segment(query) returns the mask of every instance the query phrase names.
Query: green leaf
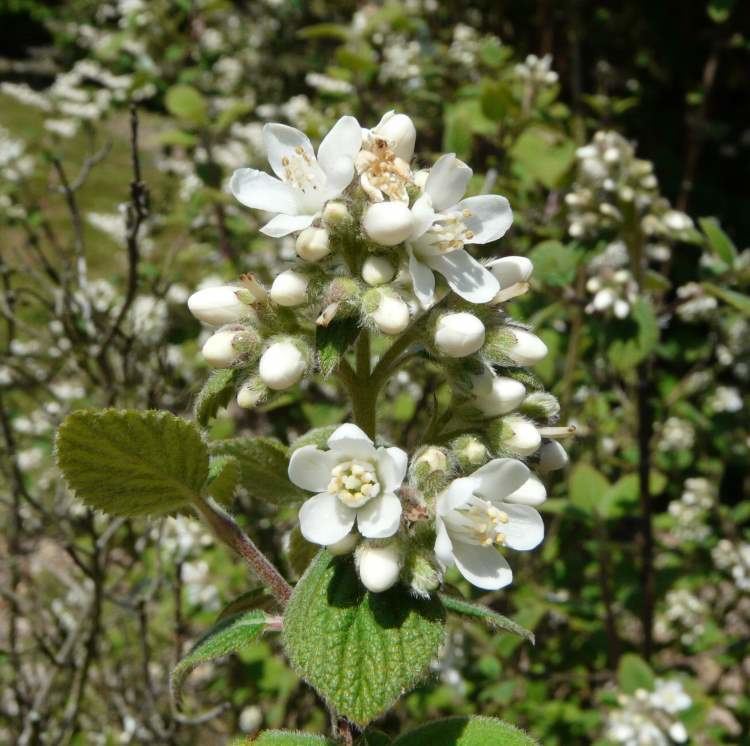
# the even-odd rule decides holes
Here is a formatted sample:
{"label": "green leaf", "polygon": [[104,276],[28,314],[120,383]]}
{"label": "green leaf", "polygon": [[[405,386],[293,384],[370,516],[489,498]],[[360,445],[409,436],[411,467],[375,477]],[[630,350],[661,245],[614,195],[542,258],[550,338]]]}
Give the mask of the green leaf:
{"label": "green leaf", "polygon": [[191,86],[179,84],[171,87],[167,90],[165,97],[165,106],[171,114],[187,123],[200,126],[206,123],[208,118],[208,108],[206,100],[198,90]]}
{"label": "green leaf", "polygon": [[600,512],[606,518],[611,519],[626,515],[630,512],[637,506],[639,498],[639,478],[637,474],[627,474],[616,481],[606,492],[603,496],[600,506]]}
{"label": "green leaf", "polygon": [[312,560],[315,558],[319,550],[319,546],[311,543],[304,538],[298,525],[292,529],[290,534],[289,545],[287,556],[287,560],[294,576],[298,577],[302,576]]}
{"label": "green leaf", "polygon": [[297,36],[302,39],[332,39],[342,41],[348,41],[351,36],[349,26],[335,23],[320,23],[305,27],[297,31]]}
{"label": "green leaf", "polygon": [[627,694],[633,694],[638,688],[649,690],[653,690],[654,680],[654,673],[646,662],[636,654],[629,653],[622,656],[618,668],[618,683],[623,692]]}
{"label": "green leaf", "polygon": [[239,461],[231,456],[219,456],[210,460],[209,467],[209,473],[206,488],[208,494],[221,504],[228,505],[232,502],[241,474]]}
{"label": "green leaf", "polygon": [[238,371],[234,369],[222,369],[212,372],[196,398],[194,406],[194,415],[199,424],[205,426],[211,418],[215,417],[219,408],[227,406],[235,392],[235,387]]}
{"label": "green leaf", "polygon": [[511,149],[510,154],[514,161],[513,168],[525,181],[537,181],[547,188],[556,188],[574,162],[576,146],[574,142],[552,129],[535,125],[525,130],[519,137]]}
{"label": "green leaf", "polygon": [[190,148],[199,144],[199,138],[190,133],[179,130],[170,130],[160,134],[158,139],[160,144],[165,145],[173,145],[181,147]]}
{"label": "green leaf", "polygon": [[555,240],[546,240],[536,245],[531,251],[529,256],[534,266],[534,277],[547,285],[556,286],[563,286],[571,284],[575,278],[577,267],[581,257],[580,252]]}
{"label": "green leaf", "polygon": [[259,635],[266,625],[266,616],[263,611],[253,610],[227,617],[218,622],[204,635],[199,639],[187,655],[183,657],[173,670],[170,681],[172,694],[175,701],[179,701],[182,687],[186,678],[193,669],[202,663],[216,659],[238,650],[251,642]]}
{"label": "green leaf", "polygon": [[703,288],[708,292],[728,304],[732,306],[744,314],[750,316],[750,297],[741,293],[709,283],[703,283]]}
{"label": "green leaf", "polygon": [[368,730],[361,734],[360,738],[356,741],[356,746],[390,746],[391,742],[391,738],[386,734],[380,731],[367,729]]}
{"label": "green leaf", "polygon": [[288,448],[276,439],[269,437],[255,437],[250,436],[218,441],[211,444],[211,453],[217,455],[228,455],[236,458],[240,466],[240,483],[251,497],[275,503],[301,501],[311,497],[309,493],[295,486],[288,478]]}
{"label": "green leaf", "polygon": [[330,375],[339,364],[347,350],[357,337],[360,331],[357,319],[352,317],[348,317],[333,320],[327,327],[316,326],[316,348],[318,352],[319,363],[321,372],[324,377]]}
{"label": "green leaf", "polygon": [[321,735],[310,734],[294,731],[288,731],[275,730],[261,732],[257,738],[245,737],[242,739],[234,741],[233,746],[336,746],[335,742]]}
{"label": "green leaf", "polygon": [[507,631],[523,638],[534,644],[535,638],[533,633],[510,619],[484,606],[476,604],[445,594],[440,594],[440,599],[447,610],[485,622],[490,629]]}
{"label": "green leaf", "polygon": [[716,219],[711,217],[705,217],[698,220],[701,228],[706,236],[709,246],[716,256],[724,262],[729,268],[733,265],[737,257],[737,250],[729,236],[725,233]]}
{"label": "green leaf", "polygon": [[657,319],[651,304],[647,299],[642,297],[637,300],[632,306],[631,317],[636,325],[636,335],[627,339],[617,339],[610,346],[608,352],[611,363],[620,371],[625,372],[635,367],[652,353],[659,341],[659,329]]}
{"label": "green leaf", "polygon": [[480,101],[476,99],[460,101],[447,107],[444,113],[445,124],[443,142],[443,150],[447,152],[454,152],[459,158],[468,159],[471,154],[474,134],[492,135],[496,130],[498,126],[486,117],[483,112]]}
{"label": "green leaf", "polygon": [[572,469],[569,481],[569,488],[570,502],[577,507],[587,513],[596,513],[600,511],[600,506],[606,493],[611,488],[608,481],[596,468],[582,461]]}
{"label": "green leaf", "polygon": [[445,612],[438,599],[415,599],[400,584],[382,593],[369,593],[360,583],[351,557],[332,558],[325,550],[313,562],[295,588],[284,615],[283,641],[288,657],[299,675],[309,682],[327,702],[343,716],[363,726],[382,713],[421,679],[437,653],[444,636]]}
{"label": "green leaf", "polygon": [[310,430],[293,441],[289,448],[290,454],[299,448],[308,445],[314,445],[321,449],[327,449],[327,441],[339,425],[325,425],[327,426],[317,427]]}
{"label": "green leaf", "polygon": [[195,425],[166,412],[118,410],[80,410],[68,416],[58,430],[56,442],[57,462],[69,486],[81,500],[91,507],[116,515],[130,516],[168,513],[186,505],[201,491],[208,475],[208,452]]}
{"label": "green leaf", "polygon": [[400,736],[393,742],[392,746],[454,746],[537,746],[537,742],[516,727],[495,718],[472,716],[474,717],[453,717],[431,722]]}
{"label": "green leaf", "polygon": [[216,623],[225,619],[250,610],[267,610],[272,606],[276,606],[276,601],[270,593],[265,587],[258,587],[245,592],[226,605],[217,616]]}

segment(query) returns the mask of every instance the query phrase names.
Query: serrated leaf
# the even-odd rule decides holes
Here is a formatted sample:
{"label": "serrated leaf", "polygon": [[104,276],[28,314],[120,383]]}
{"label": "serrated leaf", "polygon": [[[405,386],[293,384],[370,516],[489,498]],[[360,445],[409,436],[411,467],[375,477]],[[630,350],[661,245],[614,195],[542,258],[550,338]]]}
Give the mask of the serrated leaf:
{"label": "serrated leaf", "polygon": [[233,369],[214,370],[204,384],[194,403],[194,414],[196,419],[200,424],[205,426],[211,418],[215,417],[219,408],[227,406],[234,393],[238,371]]}
{"label": "serrated leaf", "polygon": [[510,619],[484,606],[476,604],[445,594],[440,594],[440,598],[445,608],[449,611],[485,622],[491,629],[506,631],[517,635],[535,644],[535,636],[532,632]]}
{"label": "serrated leaf", "polygon": [[350,346],[358,336],[360,329],[356,318],[342,318],[333,320],[327,327],[317,326],[315,340],[321,374],[326,377],[333,372]]}
{"label": "serrated leaf", "polygon": [[211,453],[217,455],[230,455],[238,460],[240,467],[240,483],[251,497],[275,503],[301,501],[310,497],[310,493],[300,489],[290,481],[287,474],[288,464],[288,449],[279,440],[269,437],[253,437],[252,436],[216,441],[211,444]]}
{"label": "serrated leaf", "polygon": [[175,701],[179,701],[181,690],[185,679],[194,668],[201,664],[224,656],[240,649],[254,640],[266,626],[266,615],[262,611],[252,610],[227,617],[218,622],[204,635],[198,640],[188,654],[182,658],[172,672],[170,683],[172,694]]}
{"label": "serrated leaf", "polygon": [[619,663],[618,670],[618,683],[623,692],[627,694],[632,694],[638,689],[652,690],[654,683],[654,673],[647,663],[637,655],[632,653],[629,653],[622,656]]}
{"label": "serrated leaf", "polygon": [[313,562],[295,588],[284,615],[283,641],[288,656],[295,670],[314,687],[322,697],[341,714],[359,725],[364,726],[391,706],[396,699],[420,680],[437,653],[444,634],[444,610],[438,599],[415,599],[400,584],[382,593],[369,593],[360,583],[351,557],[334,558],[324,550]]}
{"label": "serrated leaf", "polygon": [[454,746],[537,746],[537,742],[522,731],[505,722],[492,718],[474,716],[472,717],[453,717],[431,722],[400,736],[393,742],[392,746]]}
{"label": "serrated leaf", "polygon": [[566,173],[574,162],[576,146],[574,142],[553,129],[533,124],[521,134],[511,149],[510,154],[513,159],[513,168],[525,181],[538,182],[550,189],[557,187]]}
{"label": "serrated leaf", "polygon": [[699,224],[705,235],[709,246],[713,253],[729,267],[733,265],[737,255],[737,249],[729,236],[725,233],[716,219],[711,217],[705,217],[698,220]]}
{"label": "serrated leaf", "polygon": [[569,490],[570,502],[580,509],[588,513],[596,513],[600,511],[600,507],[605,495],[610,488],[609,482],[599,471],[589,464],[583,462],[576,465],[571,471],[569,482]]}
{"label": "serrated leaf", "polygon": [[573,282],[581,256],[580,252],[555,240],[546,240],[536,245],[532,250],[529,256],[534,266],[534,277],[543,283],[553,286],[564,286]]}
{"label": "serrated leaf", "polygon": [[78,498],[91,507],[116,515],[157,515],[171,512],[190,503],[193,497],[201,491],[208,475],[208,452],[195,425],[166,412],[111,410],[80,410],[68,416],[58,430],[56,441],[57,462],[68,484]]}
{"label": "serrated leaf", "polygon": [[206,492],[217,501],[224,505],[228,505],[232,502],[241,474],[239,461],[231,456],[219,456],[210,460],[209,467],[209,474],[206,487]]}
{"label": "serrated leaf", "polygon": [[310,734],[294,731],[285,731],[275,730],[261,732],[257,737],[243,737],[232,742],[232,746],[267,746],[336,746],[335,742],[321,735]]}
{"label": "serrated leaf", "polygon": [[206,123],[208,116],[208,106],[205,98],[197,89],[188,85],[178,84],[169,88],[165,95],[165,105],[168,111],[177,118],[194,125],[201,125]]}

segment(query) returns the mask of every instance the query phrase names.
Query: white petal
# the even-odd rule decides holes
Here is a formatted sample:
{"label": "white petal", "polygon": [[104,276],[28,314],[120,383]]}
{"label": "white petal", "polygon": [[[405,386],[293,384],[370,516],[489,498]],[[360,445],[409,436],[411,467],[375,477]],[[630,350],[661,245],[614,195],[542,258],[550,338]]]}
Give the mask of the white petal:
{"label": "white petal", "polygon": [[470,477],[464,477],[462,478],[454,479],[448,487],[438,496],[437,503],[437,511],[439,515],[444,515],[454,509],[459,508],[466,504],[470,499],[476,486],[476,482]]}
{"label": "white petal", "polygon": [[508,502],[536,506],[541,505],[546,499],[547,495],[545,486],[538,477],[531,473],[526,482],[519,488],[506,496],[504,500]]}
{"label": "white petal", "polygon": [[528,467],[520,461],[507,458],[499,458],[489,462],[472,473],[471,478],[476,480],[475,494],[488,500],[495,502],[504,500],[506,496],[520,488],[528,479],[530,473]]}
{"label": "white petal", "polygon": [[445,154],[439,158],[430,170],[424,190],[430,196],[435,210],[441,211],[457,203],[463,196],[473,172],[471,168],[451,154]]}
{"label": "white petal", "polygon": [[318,163],[326,175],[326,186],[336,194],[340,194],[351,182],[354,172],[354,159],[360,149],[362,141],[362,130],[356,119],[351,116],[344,116],[337,121],[321,142],[318,151]]}
{"label": "white petal", "polygon": [[335,496],[324,492],[309,499],[302,505],[299,512],[300,528],[303,535],[307,540],[317,544],[324,545],[334,544],[344,538],[351,530],[354,524],[356,516],[356,511],[346,506]]}
{"label": "white petal", "polygon": [[496,278],[482,265],[461,248],[443,255],[437,255],[425,257],[425,262],[434,270],[443,275],[453,291],[460,296],[471,303],[481,304],[491,301],[499,290],[499,284]]}
{"label": "white petal", "polygon": [[378,470],[378,474],[380,478],[382,490],[385,492],[392,492],[398,489],[401,485],[406,475],[407,463],[408,458],[406,453],[400,449],[395,447],[389,448],[377,448]]}
{"label": "white petal", "polygon": [[515,284],[528,281],[533,271],[533,264],[528,258],[520,256],[508,256],[493,260],[487,263],[487,268],[496,276],[503,290]]}
{"label": "white petal", "polygon": [[466,579],[476,587],[488,590],[496,590],[512,583],[512,572],[505,558],[493,547],[486,547],[460,542],[454,542],[453,549],[453,556],[459,570]]}
{"label": "white petal", "polygon": [[342,453],[351,458],[358,458],[366,460],[374,460],[376,455],[376,450],[370,438],[357,426],[350,423],[346,423],[337,428],[327,441],[329,448],[341,454]]}
{"label": "white petal", "polygon": [[311,142],[305,134],[295,128],[279,123],[268,123],[263,128],[263,138],[267,153],[268,160],[274,172],[284,182],[288,168],[284,160],[294,163],[300,162],[306,165],[305,170],[317,176],[316,182],[323,182],[323,175],[318,165]]}
{"label": "white petal", "polygon": [[249,168],[235,170],[230,181],[230,188],[234,196],[241,204],[252,208],[290,215],[296,215],[299,210],[297,195],[293,187],[261,171]]}
{"label": "white petal", "polygon": [[295,215],[279,214],[263,226],[259,231],[267,235],[273,237],[282,237],[294,232],[302,230],[310,226],[316,215]]}
{"label": "white petal", "polygon": [[289,461],[288,472],[289,479],[296,485],[304,489],[314,492],[322,492],[326,490],[331,478],[331,470],[341,459],[341,455],[330,451],[323,451],[312,445],[307,445],[294,451]]}
{"label": "white petal", "polygon": [[402,509],[401,503],[398,497],[391,493],[387,493],[370,500],[357,511],[357,522],[359,533],[368,538],[385,538],[395,534],[399,526]]}
{"label": "white petal", "polygon": [[425,264],[417,259],[412,250],[409,248],[409,272],[412,280],[413,290],[422,307],[426,309],[433,305],[435,300],[435,279],[432,270]]}
{"label": "white petal", "polygon": [[510,517],[508,523],[503,526],[502,530],[505,535],[507,546],[516,550],[530,550],[537,546],[544,539],[544,523],[538,512],[533,508],[527,505],[523,505],[507,503],[502,503],[497,506]]}
{"label": "white petal", "polygon": [[454,561],[453,558],[453,545],[443,520],[438,516],[436,520],[436,539],[434,547],[434,551],[437,559],[444,569],[452,565]]}
{"label": "white petal", "polygon": [[430,197],[426,195],[421,195],[415,202],[411,209],[413,220],[413,227],[411,236],[411,240],[416,240],[426,232],[433,224],[437,216],[437,214],[433,208]]}
{"label": "white petal", "polygon": [[463,218],[465,224],[475,234],[470,243],[477,244],[484,244],[496,240],[506,233],[512,223],[513,217],[511,209],[507,199],[498,195],[481,195],[468,198],[460,202],[456,207],[461,210],[468,210],[472,216]]}

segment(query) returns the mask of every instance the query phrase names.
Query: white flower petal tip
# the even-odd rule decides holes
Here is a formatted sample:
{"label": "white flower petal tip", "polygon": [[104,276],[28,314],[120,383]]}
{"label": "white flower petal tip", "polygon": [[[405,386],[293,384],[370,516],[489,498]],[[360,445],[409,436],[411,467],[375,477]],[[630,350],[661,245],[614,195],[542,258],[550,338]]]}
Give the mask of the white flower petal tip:
{"label": "white flower petal tip", "polygon": [[481,320],[472,314],[464,312],[445,314],[439,319],[436,328],[434,340],[436,347],[441,354],[454,358],[466,357],[478,351],[484,343],[485,337],[485,327]]}
{"label": "white flower petal tip", "polygon": [[275,342],[262,354],[259,365],[259,375],[261,379],[271,390],[284,390],[290,388],[298,383],[302,377],[307,366],[305,359],[299,349],[291,342]]}
{"label": "white flower petal tip", "polygon": [[504,290],[518,283],[527,283],[530,278],[533,271],[533,264],[528,258],[520,256],[508,256],[491,261],[486,266],[499,281],[501,290]]}
{"label": "white flower petal tip", "polygon": [[541,473],[546,473],[565,468],[569,462],[569,457],[563,446],[555,440],[552,440],[544,443],[540,449],[538,468]]}
{"label": "white flower petal tip", "polygon": [[327,551],[334,556],[340,556],[352,553],[359,543],[361,537],[356,531],[352,531],[342,539],[326,547]]}
{"label": "white flower petal tip", "polygon": [[514,337],[514,341],[508,350],[508,354],[515,363],[524,366],[531,366],[541,361],[548,353],[548,349],[546,345],[539,337],[528,331],[514,327],[510,330]]}
{"label": "white flower petal tip", "polygon": [[238,293],[247,292],[244,288],[230,285],[205,288],[194,293],[188,298],[188,309],[195,318],[209,325],[218,326],[238,321],[249,314],[251,308],[239,298]]}
{"label": "white flower petal tip", "polygon": [[412,120],[407,115],[391,111],[385,114],[377,126],[372,130],[372,134],[385,140],[393,153],[406,162],[410,161],[414,153],[416,138],[416,128]]}
{"label": "white flower petal tip", "polygon": [[541,444],[541,436],[536,426],[532,423],[522,418],[510,415],[504,419],[503,424],[504,431],[503,438],[503,445],[510,451],[519,456],[524,457],[530,456],[538,450]]}
{"label": "white flower petal tip", "polygon": [[301,507],[299,512],[300,528],[302,535],[310,542],[325,546],[333,545],[340,541],[352,531],[356,517],[356,511],[344,505],[337,497],[326,492],[316,495],[305,502]]}
{"label": "white flower petal tip", "polygon": [[480,392],[475,399],[475,404],[484,416],[493,417],[510,413],[521,405],[526,395],[526,390],[522,383],[512,378],[500,376],[488,376],[490,385],[485,388],[485,383],[483,377],[475,387]]}
{"label": "white flower petal tip", "polygon": [[430,198],[432,206],[435,210],[441,212],[455,205],[463,197],[473,172],[471,168],[457,158],[452,154],[447,154],[440,157],[430,170],[423,190]]}
{"label": "white flower petal tip", "polygon": [[307,299],[308,278],[304,275],[293,270],[286,270],[278,275],[274,280],[270,292],[271,300],[279,305],[286,307],[294,307],[305,303]]}
{"label": "white flower petal tip", "polygon": [[377,308],[371,315],[373,321],[381,332],[388,335],[395,335],[399,334],[405,330],[409,324],[410,318],[409,307],[400,297],[387,294],[383,294]]}
{"label": "white flower petal tip", "polygon": [[402,562],[401,553],[396,545],[392,543],[385,546],[378,547],[366,542],[358,547],[355,557],[356,565],[361,582],[370,592],[379,593],[385,591],[395,585],[399,578]]}
{"label": "white flower petal tip", "polygon": [[547,491],[540,479],[531,473],[526,482],[516,490],[505,497],[503,501],[536,507],[544,503],[547,497]]}
{"label": "white flower petal tip", "polygon": [[367,209],[362,220],[362,227],[369,238],[379,245],[388,246],[395,246],[409,238],[413,229],[413,218],[411,210],[402,202],[381,202],[370,205]]}
{"label": "white flower petal tip", "polygon": [[220,331],[213,334],[205,343],[202,349],[202,354],[208,365],[213,368],[221,369],[231,367],[239,358],[241,354],[234,346],[234,342],[239,332],[235,331]]}

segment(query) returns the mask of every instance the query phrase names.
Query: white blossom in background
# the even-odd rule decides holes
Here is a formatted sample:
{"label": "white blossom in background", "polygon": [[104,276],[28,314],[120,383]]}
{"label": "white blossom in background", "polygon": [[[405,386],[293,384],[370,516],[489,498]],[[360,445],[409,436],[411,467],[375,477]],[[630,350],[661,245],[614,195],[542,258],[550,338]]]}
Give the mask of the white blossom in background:
{"label": "white blossom in background", "polygon": [[739,590],[743,592],[750,592],[750,543],[740,541],[734,542],[728,539],[723,539],[712,549],[712,556],[714,563],[718,569],[728,572]]}
{"label": "white blossom in background", "polygon": [[686,450],[691,449],[695,441],[695,430],[691,423],[686,420],[677,417],[671,416],[662,424],[658,446],[659,450],[666,451]]}
{"label": "white blossom in background", "polygon": [[545,55],[541,58],[534,54],[529,54],[523,62],[518,64],[514,68],[514,73],[517,78],[524,82],[529,82],[537,86],[547,86],[556,84],[558,80],[558,75],[555,71],[551,69],[553,59],[551,54]]}
{"label": "white blossom in background", "polygon": [[741,411],[744,405],[742,397],[739,391],[736,387],[722,385],[717,387],[709,399],[709,406],[715,413],[735,413]]}
{"label": "white blossom in background", "polygon": [[694,477],[686,480],[680,498],[669,503],[668,512],[676,521],[671,533],[679,540],[684,541],[703,542],[711,535],[711,529],[708,524],[711,510],[714,506],[716,501],[715,489],[708,480],[702,477]]}
{"label": "white blossom in background", "polygon": [[706,630],[705,622],[710,616],[709,606],[689,590],[684,588],[669,590],[664,598],[664,611],[656,617],[655,628],[655,634],[661,641],[668,641],[677,636],[683,644],[690,645],[696,642]]}

